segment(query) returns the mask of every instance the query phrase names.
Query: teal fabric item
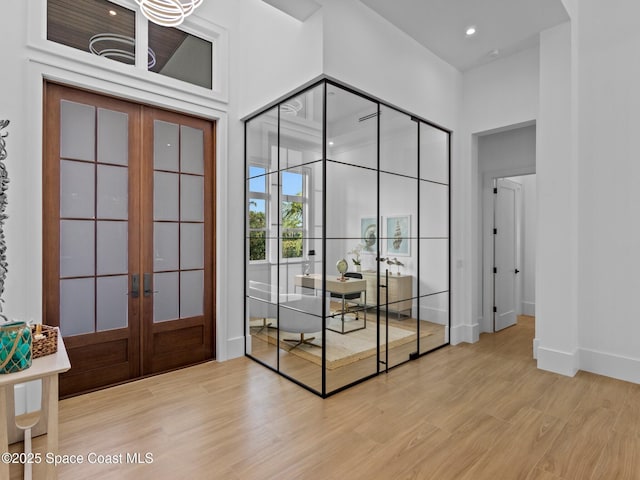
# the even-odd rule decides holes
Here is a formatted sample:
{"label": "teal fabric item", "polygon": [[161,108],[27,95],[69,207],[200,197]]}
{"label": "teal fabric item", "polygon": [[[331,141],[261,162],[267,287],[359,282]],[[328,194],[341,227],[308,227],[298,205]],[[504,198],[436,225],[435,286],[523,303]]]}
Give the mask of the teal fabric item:
{"label": "teal fabric item", "polygon": [[32,342],[31,329],[27,326],[25,322],[11,322],[0,325],[0,374],[17,372],[30,367],[32,362]]}

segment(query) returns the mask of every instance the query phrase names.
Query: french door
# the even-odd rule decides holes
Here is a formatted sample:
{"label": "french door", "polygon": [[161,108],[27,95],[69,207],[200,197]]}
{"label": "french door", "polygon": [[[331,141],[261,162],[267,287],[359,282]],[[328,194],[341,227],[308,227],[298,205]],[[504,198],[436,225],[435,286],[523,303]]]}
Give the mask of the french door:
{"label": "french door", "polygon": [[214,234],[214,124],[209,121],[46,82],[45,86],[43,246],[44,322],[61,329],[73,368],[60,379],[60,394],[65,396],[203,361],[214,357]]}

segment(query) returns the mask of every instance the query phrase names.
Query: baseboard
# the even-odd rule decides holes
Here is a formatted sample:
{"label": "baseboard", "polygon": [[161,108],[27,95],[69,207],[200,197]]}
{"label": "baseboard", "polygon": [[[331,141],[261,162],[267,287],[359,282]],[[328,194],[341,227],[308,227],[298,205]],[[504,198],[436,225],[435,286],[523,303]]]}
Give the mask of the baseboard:
{"label": "baseboard", "polygon": [[226,345],[226,358],[217,358],[218,361],[222,361],[240,357],[245,355],[245,337],[243,336],[232,338],[227,340]]}
{"label": "baseboard", "polygon": [[534,359],[538,359],[538,352],[539,344],[539,340],[538,338],[534,338],[533,343],[533,357]]}
{"label": "baseboard", "polygon": [[450,341],[452,345],[456,345],[460,343],[476,343],[479,339],[480,327],[478,323],[471,325],[460,325],[451,327]]}
{"label": "baseboard", "polygon": [[447,325],[449,320],[448,315],[448,310],[443,308],[438,308],[422,306],[421,305],[419,313],[419,319],[442,325]]}
{"label": "baseboard", "polygon": [[522,304],[522,314],[525,315],[531,316],[535,316],[535,302],[527,302],[523,301]]}
{"label": "baseboard", "polygon": [[580,369],[585,371],[626,381],[640,384],[640,359],[627,357],[586,349],[580,349]]}
{"label": "baseboard", "polygon": [[538,345],[537,350],[537,367],[541,369],[564,375],[573,377],[578,372],[578,350],[572,353],[546,348]]}

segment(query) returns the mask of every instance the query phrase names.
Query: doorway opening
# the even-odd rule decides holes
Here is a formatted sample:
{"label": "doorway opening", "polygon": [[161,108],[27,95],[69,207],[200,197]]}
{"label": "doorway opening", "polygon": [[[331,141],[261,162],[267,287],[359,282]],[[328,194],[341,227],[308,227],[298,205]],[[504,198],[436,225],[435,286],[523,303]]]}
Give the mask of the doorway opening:
{"label": "doorway opening", "polygon": [[[477,239],[477,292],[478,332],[491,334],[512,323],[521,314],[535,316],[535,242],[537,234],[535,193],[536,189],[536,121],[530,121],[476,134],[474,141],[474,155],[477,160]],[[514,225],[517,212],[520,219],[520,233],[514,230],[508,242],[508,249],[500,245],[495,246],[494,229],[502,230],[496,221],[504,222],[509,217]],[[496,190],[501,183],[503,187],[508,182],[513,187],[506,192],[511,192],[512,205],[506,210],[496,210]],[[502,255],[506,251],[511,258],[508,265],[496,254],[496,248]],[[510,305],[505,306],[503,299],[506,295],[510,300]],[[504,278],[496,277],[501,272],[507,274]],[[508,289],[506,293],[501,288],[506,284]],[[523,248],[529,253],[524,254]]]}
{"label": "doorway opening", "polygon": [[536,217],[535,213],[536,193],[536,179],[535,174],[521,176],[493,178],[493,227],[492,231],[493,241],[493,331],[495,332],[516,324],[520,315],[535,316],[535,241]]}

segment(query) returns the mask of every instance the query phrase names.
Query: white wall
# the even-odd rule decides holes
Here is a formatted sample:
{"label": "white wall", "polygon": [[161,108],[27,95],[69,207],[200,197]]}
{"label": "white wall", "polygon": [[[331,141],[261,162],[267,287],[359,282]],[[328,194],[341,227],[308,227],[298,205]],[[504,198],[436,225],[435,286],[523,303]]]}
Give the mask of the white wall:
{"label": "white wall", "polygon": [[578,317],[577,312],[577,252],[578,248],[577,227],[577,160],[574,142],[572,100],[575,90],[572,84],[574,55],[571,50],[572,24],[566,23],[540,33],[540,106],[537,143],[537,168],[538,220],[536,290],[536,338],[534,342],[534,351],[540,368],[571,375],[578,369],[577,346]]}
{"label": "white wall", "polygon": [[[463,78],[463,99],[460,130],[460,175],[463,192],[457,192],[464,206],[457,213],[464,230],[464,256],[467,260],[467,266],[464,270],[463,291],[465,306],[465,325],[463,329],[465,341],[477,341],[485,315],[483,311],[483,274],[481,266],[483,260],[482,233],[483,176],[478,163],[478,144],[481,134],[499,134],[500,130],[521,126],[531,125],[537,119],[538,105],[539,49],[533,48],[465,72]],[[507,175],[526,173],[509,167],[503,172]],[[509,159],[494,168],[510,165]],[[522,161],[531,163],[531,159]]]}
{"label": "white wall", "polygon": [[456,69],[439,58],[360,2],[351,0],[319,0],[323,5],[324,25],[323,64],[324,72],[388,103],[450,129],[457,127],[460,101],[461,74]]}
{"label": "white wall", "polygon": [[518,170],[534,170],[536,158],[536,125],[532,125],[524,127],[517,128],[492,134],[479,136],[478,141],[478,168],[480,173],[497,173]]}
{"label": "white wall", "polygon": [[638,300],[638,274],[640,267],[640,224],[637,217],[640,204],[640,164],[638,160],[638,134],[640,127],[640,60],[638,53],[640,42],[637,20],[640,15],[640,3],[634,0],[620,0],[605,3],[595,0],[581,0],[579,4],[577,41],[578,51],[578,97],[579,208],[573,212],[579,219],[578,275],[579,279],[578,303],[580,363],[582,369],[640,383],[640,326]]}
{"label": "white wall", "polygon": [[536,253],[537,223],[537,205],[536,182],[536,175],[527,175],[522,177],[523,195],[522,242],[522,279],[522,301],[521,310],[524,315],[528,315],[535,316],[535,275]]}

